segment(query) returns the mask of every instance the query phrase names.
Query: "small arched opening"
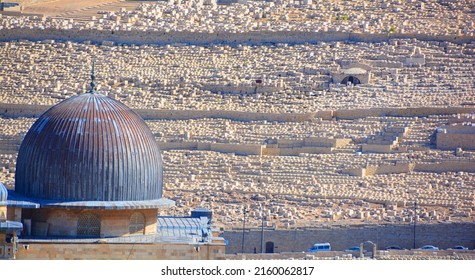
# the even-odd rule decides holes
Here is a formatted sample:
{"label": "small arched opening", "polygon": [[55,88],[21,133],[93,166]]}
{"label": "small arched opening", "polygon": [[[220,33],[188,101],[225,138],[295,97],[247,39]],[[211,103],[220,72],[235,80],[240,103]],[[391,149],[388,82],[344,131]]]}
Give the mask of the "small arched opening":
{"label": "small arched opening", "polygon": [[349,83],[354,84],[352,85],[356,85],[361,84],[361,81],[356,77],[352,76],[348,76],[346,77],[342,80],[341,84],[346,85]]}
{"label": "small arched opening", "polygon": [[268,253],[274,253],[274,242],[270,241],[267,241],[265,247],[266,247],[265,252]]}
{"label": "small arched opening", "polygon": [[101,224],[100,218],[96,215],[91,213],[85,213],[80,216],[78,220],[77,227],[77,235],[80,236],[84,236],[95,237],[100,236]]}
{"label": "small arched opening", "polygon": [[129,221],[129,234],[144,234],[145,232],[145,217],[142,213],[136,212],[132,214]]}

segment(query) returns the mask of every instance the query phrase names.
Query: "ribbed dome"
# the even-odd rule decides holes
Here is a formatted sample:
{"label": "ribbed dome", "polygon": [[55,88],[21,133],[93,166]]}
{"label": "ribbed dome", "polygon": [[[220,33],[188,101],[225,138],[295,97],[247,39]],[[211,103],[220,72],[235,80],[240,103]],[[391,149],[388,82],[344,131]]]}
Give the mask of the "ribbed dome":
{"label": "ribbed dome", "polygon": [[15,192],[31,197],[50,200],[69,201],[138,201],[159,199],[162,195],[162,161],[159,147],[147,125],[139,116],[124,104],[100,94],[87,93],[70,98],[54,106],[40,116],[27,133],[20,147],[17,162],[15,181]]}

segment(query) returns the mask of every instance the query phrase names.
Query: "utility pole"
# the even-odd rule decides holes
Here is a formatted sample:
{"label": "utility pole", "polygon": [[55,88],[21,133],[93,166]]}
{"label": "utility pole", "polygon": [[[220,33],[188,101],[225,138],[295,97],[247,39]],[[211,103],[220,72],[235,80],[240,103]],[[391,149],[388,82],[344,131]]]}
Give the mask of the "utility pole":
{"label": "utility pole", "polygon": [[416,249],[416,213],[417,207],[417,203],[415,200],[414,205],[414,216],[413,214],[414,221],[413,238],[413,248]]}
{"label": "utility pole", "polygon": [[261,210],[261,218],[262,222],[261,229],[261,253],[264,253],[264,222],[265,218]]}
{"label": "utility pole", "polygon": [[243,210],[244,217],[243,220],[243,224],[242,241],[242,253],[244,253],[245,236],[245,223],[246,217],[247,207],[245,206]]}

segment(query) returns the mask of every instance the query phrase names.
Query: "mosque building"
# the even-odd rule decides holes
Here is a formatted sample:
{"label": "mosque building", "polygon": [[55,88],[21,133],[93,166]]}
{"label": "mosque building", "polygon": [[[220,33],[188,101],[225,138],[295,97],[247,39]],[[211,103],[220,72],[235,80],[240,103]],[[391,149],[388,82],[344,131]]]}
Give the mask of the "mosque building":
{"label": "mosque building", "polygon": [[[218,237],[212,226],[210,212],[201,210],[194,211],[192,217],[157,217],[159,210],[175,206],[173,201],[162,197],[163,181],[163,165],[159,147],[151,131],[141,117],[122,103],[95,91],[93,82],[91,92],[72,97],[52,107],[37,119],[24,138],[18,154],[15,178],[15,190],[7,193],[4,187],[0,189],[0,249],[8,236],[9,244],[14,244],[12,253],[18,252],[19,258],[95,258],[101,255],[67,256],[62,254],[60,243],[66,247],[72,244],[128,244],[132,243],[166,245],[167,249],[159,255],[149,254],[150,258],[177,258],[190,259],[217,258],[224,253],[224,240]],[[213,246],[213,254],[206,257],[193,254],[200,246]],[[105,258],[121,258],[120,249],[112,248],[110,252],[102,248]],[[57,244],[49,255],[45,244]],[[147,258],[147,252],[136,254],[136,258]],[[7,255],[0,252],[0,258],[11,258],[12,254]],[[180,253],[175,253],[172,244],[181,249]],[[39,248],[36,255],[32,253],[34,246]]]}

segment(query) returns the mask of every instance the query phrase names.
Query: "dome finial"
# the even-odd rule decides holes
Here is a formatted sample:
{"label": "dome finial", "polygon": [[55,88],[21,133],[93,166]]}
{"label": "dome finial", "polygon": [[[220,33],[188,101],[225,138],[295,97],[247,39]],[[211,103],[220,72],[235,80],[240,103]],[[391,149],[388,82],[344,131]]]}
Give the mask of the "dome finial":
{"label": "dome finial", "polygon": [[90,93],[92,93],[93,95],[95,88],[95,82],[94,84],[95,78],[94,68],[95,64],[95,60],[93,60],[92,63],[91,81],[90,86],[91,84],[91,89]]}

